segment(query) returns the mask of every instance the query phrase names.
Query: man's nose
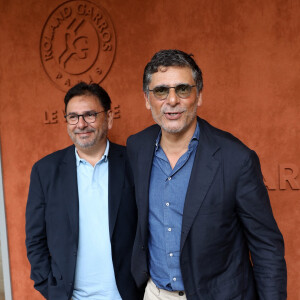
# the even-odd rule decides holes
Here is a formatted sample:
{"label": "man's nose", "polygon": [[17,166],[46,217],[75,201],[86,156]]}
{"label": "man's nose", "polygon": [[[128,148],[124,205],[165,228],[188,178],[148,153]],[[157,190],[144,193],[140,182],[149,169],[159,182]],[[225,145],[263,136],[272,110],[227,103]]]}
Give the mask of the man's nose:
{"label": "man's nose", "polygon": [[82,115],[78,116],[79,119],[78,120],[77,127],[80,128],[84,128],[88,126],[88,124],[84,119]]}
{"label": "man's nose", "polygon": [[176,93],[174,88],[170,88],[169,91],[169,93],[166,99],[168,104],[172,106],[174,106],[178,104],[180,99],[179,98]]}

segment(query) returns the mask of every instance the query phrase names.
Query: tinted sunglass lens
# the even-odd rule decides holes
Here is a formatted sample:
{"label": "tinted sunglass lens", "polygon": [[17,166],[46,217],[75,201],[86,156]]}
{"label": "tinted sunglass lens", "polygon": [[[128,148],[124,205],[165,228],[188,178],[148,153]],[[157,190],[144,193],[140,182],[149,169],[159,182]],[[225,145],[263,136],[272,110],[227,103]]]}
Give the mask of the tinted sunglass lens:
{"label": "tinted sunglass lens", "polygon": [[192,86],[186,84],[182,84],[177,86],[176,85],[175,91],[178,96],[182,98],[185,98],[189,96],[191,92],[192,88]]}
{"label": "tinted sunglass lens", "polygon": [[154,95],[158,98],[160,99],[164,99],[168,96],[169,90],[169,89],[170,88],[166,87],[160,86],[162,87],[155,87],[153,90]]}

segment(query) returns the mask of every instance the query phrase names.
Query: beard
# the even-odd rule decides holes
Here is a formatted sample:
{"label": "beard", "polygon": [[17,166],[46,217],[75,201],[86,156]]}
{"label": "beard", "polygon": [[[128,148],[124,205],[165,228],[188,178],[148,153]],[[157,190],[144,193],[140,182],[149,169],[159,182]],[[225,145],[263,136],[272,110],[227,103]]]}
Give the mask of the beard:
{"label": "beard", "polygon": [[[181,120],[180,122],[181,123],[176,126],[172,125],[170,120],[164,121],[164,115],[165,111],[169,111],[170,113],[170,109],[163,108],[161,112],[157,115],[154,111],[151,105],[150,107],[152,115],[152,116],[155,122],[166,132],[171,134],[182,133],[186,131],[192,123],[196,117],[197,115],[197,108],[196,104],[192,111],[188,112],[185,110],[182,112],[185,113],[185,120]],[[172,111],[175,112],[173,113],[178,112],[178,108],[177,111]]]}
{"label": "beard", "polygon": [[[77,129],[73,131],[72,131],[68,129],[68,133],[72,141],[75,145],[76,147],[84,149],[88,149],[94,147],[100,141],[106,138],[108,130],[107,125],[108,124],[103,124],[102,127],[96,130],[95,128],[86,128],[82,130],[81,129]],[[92,135],[86,136],[82,136],[81,138],[78,134],[81,133],[92,133]]]}

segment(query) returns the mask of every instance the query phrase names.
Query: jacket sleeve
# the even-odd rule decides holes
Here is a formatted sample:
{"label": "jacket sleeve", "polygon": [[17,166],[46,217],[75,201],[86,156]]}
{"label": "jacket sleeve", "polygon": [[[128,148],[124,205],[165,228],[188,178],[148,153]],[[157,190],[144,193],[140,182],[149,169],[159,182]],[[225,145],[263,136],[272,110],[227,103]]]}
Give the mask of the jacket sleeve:
{"label": "jacket sleeve", "polygon": [[32,169],[26,211],[26,240],[27,256],[31,265],[31,278],[34,282],[34,286],[46,299],[48,292],[48,283],[47,281],[50,270],[50,256],[47,244],[46,226],[45,217],[45,208],[46,204],[40,176],[37,165],[35,164]]}
{"label": "jacket sleeve", "polygon": [[284,245],[283,238],[279,230],[273,215],[268,194],[264,184],[258,157],[252,150],[242,166],[238,181],[236,193],[237,205],[238,214],[243,226],[251,256],[257,290],[260,299],[269,300],[284,300],[287,296],[286,285],[287,287],[287,276],[286,265],[284,257]]}

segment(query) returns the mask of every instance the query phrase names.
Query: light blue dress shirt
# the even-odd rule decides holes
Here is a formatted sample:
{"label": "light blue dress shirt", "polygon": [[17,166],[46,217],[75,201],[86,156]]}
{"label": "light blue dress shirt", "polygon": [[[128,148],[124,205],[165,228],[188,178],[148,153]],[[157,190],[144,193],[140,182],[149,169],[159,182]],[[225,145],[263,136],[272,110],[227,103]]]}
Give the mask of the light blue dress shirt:
{"label": "light blue dress shirt", "polygon": [[78,156],[77,150],[75,150],[77,169],[78,192],[79,198],[79,234],[78,253],[76,265],[75,280],[73,295],[72,300],[79,300],[87,299],[94,300],[122,300],[118,291],[116,284],[111,251],[111,245],[109,231],[108,206],[108,161],[109,141],[107,141],[107,145],[103,156],[94,167],[89,163]]}
{"label": "light blue dress shirt", "polygon": [[161,131],[156,141],[156,147],[152,167],[149,191],[149,238],[148,242],[149,254],[149,265],[150,275],[154,283],[160,288],[172,291],[179,291],[184,289],[180,266],[180,247],[181,231],[183,211],[187,189],[196,152],[200,134],[200,130],[198,122],[194,134],[189,144],[187,152],[180,157],[173,170],[163,150],[159,144],[161,135]]}

